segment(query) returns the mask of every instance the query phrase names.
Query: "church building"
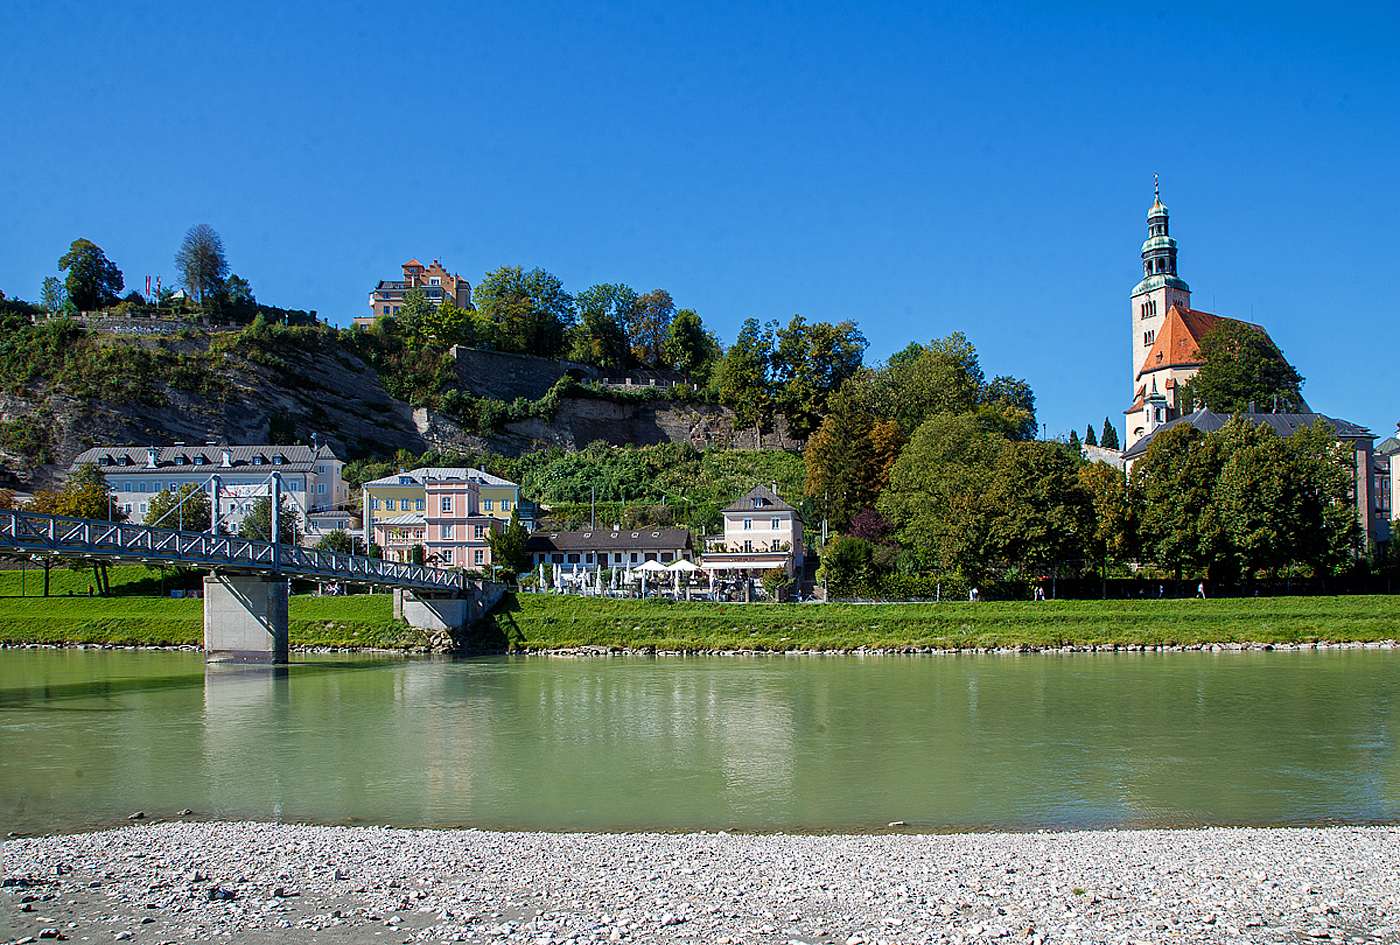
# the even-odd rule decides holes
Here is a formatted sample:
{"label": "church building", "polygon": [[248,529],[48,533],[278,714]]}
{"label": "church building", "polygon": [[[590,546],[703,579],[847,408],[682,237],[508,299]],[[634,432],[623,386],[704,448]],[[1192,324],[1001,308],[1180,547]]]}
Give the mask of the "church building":
{"label": "church building", "polygon": [[[1154,201],[1147,216],[1148,236],[1141,249],[1144,277],[1132,291],[1132,377],[1133,405],[1125,411],[1125,450],[1168,421],[1192,411],[1196,405],[1179,400],[1183,385],[1198,372],[1201,365],[1199,341],[1221,321],[1236,321],[1192,308],[1190,286],[1177,274],[1177,243],[1169,234],[1169,212],[1154,187]],[[1249,325],[1262,332],[1262,325]]]}

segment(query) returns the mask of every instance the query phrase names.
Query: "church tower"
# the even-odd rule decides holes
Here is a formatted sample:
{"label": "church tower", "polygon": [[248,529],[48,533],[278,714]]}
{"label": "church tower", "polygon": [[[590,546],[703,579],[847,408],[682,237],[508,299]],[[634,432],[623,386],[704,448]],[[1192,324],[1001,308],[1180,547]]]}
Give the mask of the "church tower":
{"label": "church tower", "polygon": [[1149,234],[1141,249],[1144,277],[1131,294],[1132,312],[1132,385],[1129,389],[1135,391],[1135,400],[1140,399],[1138,375],[1173,304],[1187,311],[1190,307],[1190,289],[1186,282],[1177,276],[1177,243],[1169,234],[1168,209],[1161,203],[1158,185],[1154,182],[1154,202],[1149,211],[1147,222]]}

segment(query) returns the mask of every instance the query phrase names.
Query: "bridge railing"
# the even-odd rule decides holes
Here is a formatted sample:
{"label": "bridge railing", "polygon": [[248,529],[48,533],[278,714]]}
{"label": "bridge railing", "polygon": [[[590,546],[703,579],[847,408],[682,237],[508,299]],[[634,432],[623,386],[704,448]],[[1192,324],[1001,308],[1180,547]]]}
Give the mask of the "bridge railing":
{"label": "bridge railing", "polygon": [[406,563],[273,543],[227,535],[173,530],[123,522],[106,522],[14,510],[0,510],[0,552],[131,561],[267,573],[287,576],[443,591],[459,591],[463,585],[460,572]]}

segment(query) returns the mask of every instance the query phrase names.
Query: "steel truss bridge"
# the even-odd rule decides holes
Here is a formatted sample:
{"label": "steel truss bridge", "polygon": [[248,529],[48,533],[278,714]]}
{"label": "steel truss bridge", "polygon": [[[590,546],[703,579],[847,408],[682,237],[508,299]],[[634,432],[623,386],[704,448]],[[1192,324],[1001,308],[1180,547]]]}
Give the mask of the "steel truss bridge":
{"label": "steel truss bridge", "polygon": [[21,555],[204,568],[215,572],[380,585],[439,594],[458,594],[466,589],[462,572],[212,533],[175,530],[137,524],[99,521],[14,510],[0,510],[0,553]]}

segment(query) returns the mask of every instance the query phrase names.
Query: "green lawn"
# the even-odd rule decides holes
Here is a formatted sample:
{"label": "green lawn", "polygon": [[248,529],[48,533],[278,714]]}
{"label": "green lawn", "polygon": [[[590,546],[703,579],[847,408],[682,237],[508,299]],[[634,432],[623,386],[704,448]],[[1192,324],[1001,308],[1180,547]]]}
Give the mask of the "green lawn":
{"label": "green lawn", "polygon": [[496,616],[497,634],[519,648],[540,649],[593,645],[669,650],[798,649],[841,650],[913,647],[959,648],[1230,643],[1286,643],[1328,641],[1379,641],[1400,638],[1400,596],[1312,597],[1147,601],[1079,601],[952,603],[756,605],[597,600],[543,595],[523,595]]}
{"label": "green lawn", "polygon": [[[598,600],[564,596],[526,594],[506,603],[473,639],[478,648],[543,650],[584,646],[687,651],[809,649],[842,651],[860,648],[967,648],[1236,643],[1289,643],[1393,640],[1400,636],[1400,596],[1296,597],[1202,600],[855,604],[728,604]],[[21,597],[19,572],[0,572],[0,643],[56,642],[167,646],[202,644],[202,601],[161,598],[159,575],[140,567],[111,568],[112,599],[86,597],[90,573],[53,570],[50,598]],[[294,593],[289,603],[290,636],[293,647],[406,648],[424,644],[424,635],[393,619],[390,594],[326,598]],[[42,574],[31,570],[24,580],[27,596],[42,588]],[[186,578],[186,586],[199,586],[200,576]]]}
{"label": "green lawn", "polygon": [[[113,598],[87,597],[92,573],[56,568],[50,572],[50,598],[42,598],[43,570],[31,570],[22,578],[18,571],[0,572],[0,643],[108,643],[121,646],[158,646],[203,645],[203,603],[199,600],[169,598],[169,589],[202,587],[201,571],[178,578],[168,571],[163,597],[160,574],[135,565],[108,569]],[[382,594],[329,598],[294,593],[289,602],[289,634],[292,647],[349,647],[397,649],[424,644],[425,636],[392,618],[392,595]]]}

